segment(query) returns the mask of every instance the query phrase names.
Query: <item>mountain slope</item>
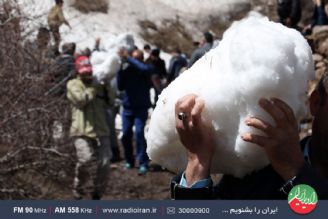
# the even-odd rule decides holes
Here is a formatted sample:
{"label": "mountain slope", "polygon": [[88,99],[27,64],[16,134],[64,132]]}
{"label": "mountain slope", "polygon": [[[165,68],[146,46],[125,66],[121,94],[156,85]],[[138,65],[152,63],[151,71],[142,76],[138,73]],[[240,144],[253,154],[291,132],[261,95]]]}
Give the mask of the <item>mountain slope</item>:
{"label": "mountain slope", "polygon": [[[65,26],[61,27],[62,38],[63,42],[76,42],[79,48],[92,47],[96,37],[100,37],[106,39],[125,32],[130,32],[136,36],[137,44],[141,44],[145,41],[139,36],[141,31],[138,20],[150,20],[159,25],[165,20],[179,18],[182,23],[186,26],[189,31],[198,32],[198,28],[204,24],[210,16],[217,16],[231,10],[236,3],[246,3],[251,1],[249,0],[178,0],[109,0],[109,9],[107,14],[94,12],[86,14],[82,13],[71,6],[74,0],[66,0],[64,8],[65,16],[72,26],[72,30]],[[25,22],[26,31],[36,30],[41,26],[47,26],[47,13],[54,4],[54,0],[17,0],[21,6],[24,17],[28,18]]]}

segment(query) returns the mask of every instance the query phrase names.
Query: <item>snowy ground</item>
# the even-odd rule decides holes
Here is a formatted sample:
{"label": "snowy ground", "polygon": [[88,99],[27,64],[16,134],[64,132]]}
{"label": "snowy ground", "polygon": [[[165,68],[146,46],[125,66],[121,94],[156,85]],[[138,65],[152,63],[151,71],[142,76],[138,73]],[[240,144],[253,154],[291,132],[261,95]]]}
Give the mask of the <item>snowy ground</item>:
{"label": "snowy ground", "polygon": [[[74,0],[65,0],[64,13],[67,19],[73,28],[72,30],[63,25],[60,30],[62,34],[63,42],[76,42],[79,49],[83,49],[87,47],[93,47],[95,38],[100,37],[104,40],[123,33],[130,32],[135,36],[137,45],[142,46],[144,42],[139,35],[140,29],[137,21],[147,19],[159,24],[165,19],[174,19],[178,16],[188,28],[192,30],[195,20],[199,21],[206,18],[211,15],[216,15],[232,9],[233,3],[248,2],[251,0],[109,0],[109,10],[107,14],[101,13],[95,13],[83,14],[70,6]],[[54,0],[17,0],[22,7],[23,15],[30,19],[26,21],[24,26],[31,30],[37,29],[41,26],[47,26],[47,13],[54,4]]]}

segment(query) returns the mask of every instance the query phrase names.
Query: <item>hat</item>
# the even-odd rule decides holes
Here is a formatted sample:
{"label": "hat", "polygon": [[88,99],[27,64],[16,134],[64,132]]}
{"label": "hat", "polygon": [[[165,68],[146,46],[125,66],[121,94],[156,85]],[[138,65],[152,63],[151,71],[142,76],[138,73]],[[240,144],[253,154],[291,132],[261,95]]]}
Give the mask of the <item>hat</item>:
{"label": "hat", "polygon": [[75,66],[77,74],[92,74],[92,66],[88,57],[86,56],[81,56],[77,58],[75,62]]}

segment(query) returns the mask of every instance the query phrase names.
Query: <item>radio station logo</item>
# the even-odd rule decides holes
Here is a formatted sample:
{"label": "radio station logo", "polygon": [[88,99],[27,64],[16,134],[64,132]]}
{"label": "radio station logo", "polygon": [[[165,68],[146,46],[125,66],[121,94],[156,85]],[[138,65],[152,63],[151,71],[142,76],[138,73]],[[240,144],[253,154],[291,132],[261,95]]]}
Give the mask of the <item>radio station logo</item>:
{"label": "radio station logo", "polygon": [[290,207],[295,213],[300,214],[302,215],[311,213],[316,207],[316,206],[318,202],[318,197],[316,191],[310,186],[303,184],[295,186],[294,186],[292,190],[289,192],[288,197],[288,202]]}

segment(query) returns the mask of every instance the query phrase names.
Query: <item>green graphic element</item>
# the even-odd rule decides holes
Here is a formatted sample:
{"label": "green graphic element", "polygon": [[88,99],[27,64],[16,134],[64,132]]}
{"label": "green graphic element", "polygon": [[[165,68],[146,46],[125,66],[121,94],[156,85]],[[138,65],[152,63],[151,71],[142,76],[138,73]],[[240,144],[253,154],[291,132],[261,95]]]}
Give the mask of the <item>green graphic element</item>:
{"label": "green graphic element", "polygon": [[288,202],[290,206],[293,211],[299,214],[307,214],[313,211],[315,208],[318,201],[318,197],[317,194],[314,189],[310,186],[303,184],[293,187],[293,188],[289,193],[288,198]]}

